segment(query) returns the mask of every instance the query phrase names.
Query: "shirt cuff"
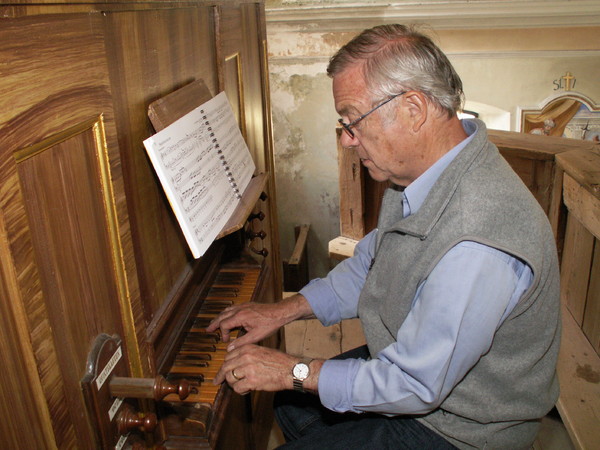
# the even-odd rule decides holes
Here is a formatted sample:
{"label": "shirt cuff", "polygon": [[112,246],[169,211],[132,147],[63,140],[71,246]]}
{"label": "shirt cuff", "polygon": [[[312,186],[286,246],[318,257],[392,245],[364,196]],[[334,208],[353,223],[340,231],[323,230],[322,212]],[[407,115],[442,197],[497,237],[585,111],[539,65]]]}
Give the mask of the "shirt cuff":
{"label": "shirt cuff", "polygon": [[323,279],[314,279],[298,292],[304,296],[310,305],[313,313],[324,326],[332,325],[341,322],[341,317],[335,299],[335,294],[327,282]]}
{"label": "shirt cuff", "polygon": [[358,413],[363,412],[352,408],[352,393],[354,381],[357,373],[361,365],[361,360],[355,359],[346,359],[344,360],[326,360],[321,369],[319,375],[318,386],[318,390],[321,403],[327,408],[333,411],[342,413],[347,411]]}

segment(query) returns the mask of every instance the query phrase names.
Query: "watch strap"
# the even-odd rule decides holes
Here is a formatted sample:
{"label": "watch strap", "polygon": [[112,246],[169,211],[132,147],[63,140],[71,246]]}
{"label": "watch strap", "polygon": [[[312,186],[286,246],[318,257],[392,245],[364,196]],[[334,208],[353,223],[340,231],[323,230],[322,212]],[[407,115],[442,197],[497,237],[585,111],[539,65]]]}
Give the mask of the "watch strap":
{"label": "watch strap", "polygon": [[296,378],[294,378],[293,381],[293,387],[294,391],[305,392],[304,388],[303,387],[303,380],[300,380]]}

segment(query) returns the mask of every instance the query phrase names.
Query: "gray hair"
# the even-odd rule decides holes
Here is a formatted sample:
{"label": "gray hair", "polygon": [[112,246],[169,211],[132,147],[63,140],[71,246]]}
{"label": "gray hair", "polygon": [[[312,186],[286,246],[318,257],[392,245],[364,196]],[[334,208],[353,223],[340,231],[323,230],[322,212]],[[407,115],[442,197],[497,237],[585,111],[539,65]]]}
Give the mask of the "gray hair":
{"label": "gray hair", "polygon": [[356,63],[363,63],[363,73],[370,92],[380,99],[397,94],[404,90],[415,90],[423,93],[435,104],[451,116],[461,109],[464,97],[462,82],[446,56],[433,42],[430,38],[408,26],[395,24],[378,26],[364,31],[341,48],[329,61],[327,73],[332,78]]}

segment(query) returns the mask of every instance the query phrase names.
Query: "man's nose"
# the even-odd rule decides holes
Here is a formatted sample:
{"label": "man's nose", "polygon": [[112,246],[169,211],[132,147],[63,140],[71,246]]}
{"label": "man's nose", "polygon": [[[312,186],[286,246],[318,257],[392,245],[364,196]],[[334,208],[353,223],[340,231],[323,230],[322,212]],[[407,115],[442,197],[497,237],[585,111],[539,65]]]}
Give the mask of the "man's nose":
{"label": "man's nose", "polygon": [[344,130],[342,130],[340,139],[340,143],[343,148],[346,148],[351,149],[356,147],[359,143],[359,141],[355,134],[353,138],[349,133],[348,133]]}

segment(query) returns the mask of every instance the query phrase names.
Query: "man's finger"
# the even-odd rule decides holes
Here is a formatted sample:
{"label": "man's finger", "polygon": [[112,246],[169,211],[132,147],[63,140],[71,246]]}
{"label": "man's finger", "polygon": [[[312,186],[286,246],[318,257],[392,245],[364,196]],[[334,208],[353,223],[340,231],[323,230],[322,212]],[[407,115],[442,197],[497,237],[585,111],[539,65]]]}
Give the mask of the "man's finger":
{"label": "man's finger", "polygon": [[250,332],[247,333],[237,338],[227,347],[227,351],[230,352],[247,344],[253,344],[257,342],[258,340],[254,337],[254,333]]}

